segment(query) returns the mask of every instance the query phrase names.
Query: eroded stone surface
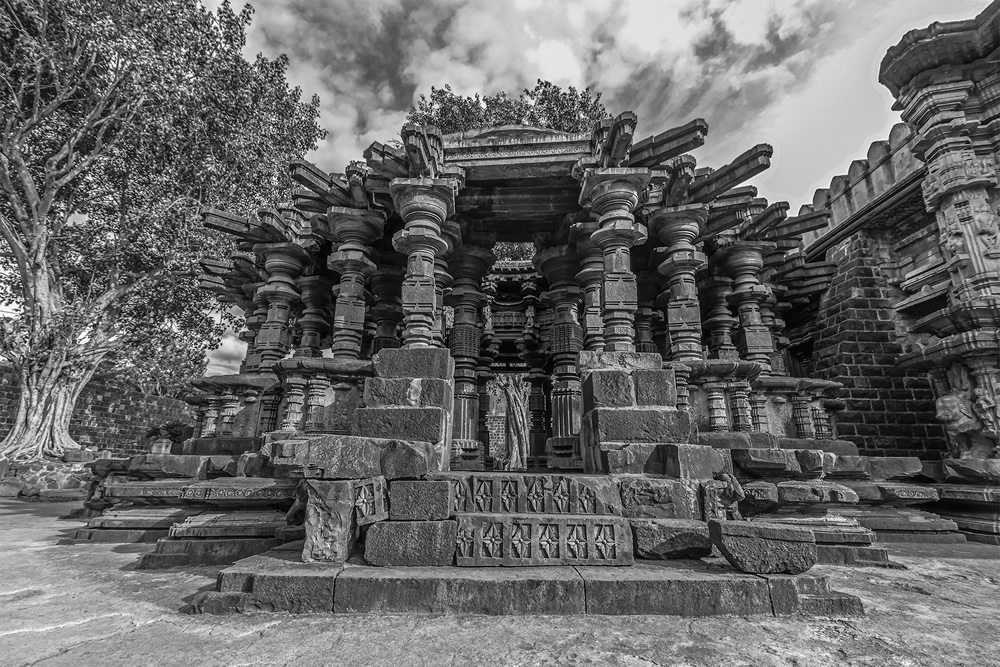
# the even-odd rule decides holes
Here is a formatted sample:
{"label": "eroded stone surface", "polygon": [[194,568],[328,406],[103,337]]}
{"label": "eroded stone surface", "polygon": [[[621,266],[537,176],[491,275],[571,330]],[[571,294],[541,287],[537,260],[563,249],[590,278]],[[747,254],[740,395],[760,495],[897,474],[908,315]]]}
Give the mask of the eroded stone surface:
{"label": "eroded stone surface", "polygon": [[418,481],[398,480],[389,484],[389,517],[394,521],[433,520],[446,520],[453,515],[453,496],[452,485],[447,479]]}
{"label": "eroded stone surface", "polygon": [[701,519],[698,482],[686,480],[677,480],[647,477],[640,475],[623,475],[614,477],[618,485],[622,503],[622,515],[632,518],[693,519]]}
{"label": "eroded stone surface", "polygon": [[353,481],[331,481],[305,480],[308,497],[305,516],[306,535],[301,558],[305,562],[323,561],[328,562],[342,562],[346,561],[358,536],[358,528],[355,516],[355,494]]}
{"label": "eroded stone surface", "polygon": [[379,351],[372,359],[376,376],[383,378],[427,378],[450,379],[454,374],[454,362],[447,348],[419,348],[415,349],[399,348],[386,348]]}
{"label": "eroded stone surface", "polygon": [[404,566],[447,566],[453,563],[455,554],[456,522],[452,520],[443,521],[389,521],[376,523],[369,528],[365,540],[365,561],[371,565],[383,567]]}

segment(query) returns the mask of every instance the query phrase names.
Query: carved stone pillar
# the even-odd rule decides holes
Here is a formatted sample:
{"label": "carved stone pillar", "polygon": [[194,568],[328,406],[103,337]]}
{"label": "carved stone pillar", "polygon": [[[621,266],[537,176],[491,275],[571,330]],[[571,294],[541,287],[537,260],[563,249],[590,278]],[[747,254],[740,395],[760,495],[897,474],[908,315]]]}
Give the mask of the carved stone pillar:
{"label": "carved stone pillar", "polygon": [[952,279],[951,301],[958,302],[987,297],[1000,298],[1000,228],[995,203],[991,205],[991,194],[997,186],[997,173],[990,159],[977,154],[970,133],[975,123],[962,110],[974,88],[973,81],[948,77],[952,80],[925,79],[920,85],[911,84],[904,87],[896,103],[903,108],[901,116],[921,136],[913,152],[927,164],[927,173],[922,184],[924,200],[927,210],[936,214],[941,244]]}
{"label": "carved stone pillar", "polygon": [[752,423],[751,408],[749,400],[749,386],[745,384],[734,384],[730,390],[730,394],[733,412],[733,431],[747,432],[752,430]]}
{"label": "carved stone pillar", "polygon": [[648,271],[639,271],[637,275],[637,282],[638,306],[635,317],[636,339],[635,338],[636,351],[642,353],[657,353],[659,350],[653,338],[654,305],[659,287],[656,275]]}
{"label": "carved stone pillar", "polygon": [[302,314],[298,318],[298,323],[302,330],[301,340],[295,351],[294,356],[309,357],[322,357],[322,338],[331,328],[328,316],[328,311],[331,301],[333,285],[332,281],[322,276],[307,276],[296,279],[304,307]]}
{"label": "carved stone pillar", "polygon": [[393,179],[390,190],[396,207],[404,221],[404,228],[393,236],[393,247],[407,255],[407,268],[402,290],[404,320],[403,347],[433,347],[439,338],[434,332],[439,326],[436,297],[435,264],[437,257],[448,249],[448,245],[442,234],[442,226],[447,218],[454,210],[454,191],[451,180],[443,179]]}
{"label": "carved stone pillar", "polygon": [[228,391],[220,396],[220,424],[219,435],[223,437],[230,437],[233,433],[233,421],[238,410],[240,401],[240,397],[231,391]]}
{"label": "carved stone pillar", "polygon": [[602,282],[604,274],[604,256],[600,247],[591,241],[591,235],[599,228],[596,222],[589,223],[574,223],[571,228],[571,236],[574,240],[577,254],[580,259],[581,269],[575,277],[584,291],[584,349],[594,351],[603,351],[605,345],[602,312]]}
{"label": "carved stone pillar", "polygon": [[807,396],[792,396],[791,398],[793,413],[793,420],[795,424],[797,437],[802,438],[811,439],[816,437],[815,431],[812,420],[812,414],[810,408],[810,398]]}
{"label": "carved stone pillar", "polygon": [[285,409],[281,430],[301,430],[303,418],[303,408],[307,383],[306,378],[295,376],[289,376],[284,380],[283,385],[285,389]]}
{"label": "carved stone pillar", "polygon": [[605,351],[634,351],[634,316],[637,306],[637,293],[636,280],[631,268],[630,248],[646,240],[646,227],[635,220],[633,210],[637,203],[639,194],[649,182],[648,170],[623,168],[607,168],[591,171],[584,176],[579,203],[589,207],[598,219],[599,228],[591,234],[591,240],[602,249],[604,263],[602,294],[602,316],[604,324]]}
{"label": "carved stone pillar", "polygon": [[473,469],[483,470],[483,444],[479,439],[478,427],[479,407],[479,395],[476,372],[479,362],[482,332],[478,320],[478,312],[488,297],[479,289],[483,278],[497,257],[489,250],[475,245],[466,245],[451,258],[450,267],[454,280],[452,289],[444,303],[454,309],[454,322],[448,337],[449,348],[455,360],[455,387],[452,448],[460,457],[452,459],[452,470]]}
{"label": "carved stone pillar", "polygon": [[822,440],[829,439],[833,437],[830,417],[825,408],[821,406],[812,408],[812,416],[815,429],[815,437]]}
{"label": "carved stone pillar", "polygon": [[704,292],[709,308],[704,325],[708,331],[709,349],[709,358],[730,361],[739,360],[739,354],[732,340],[732,330],[739,322],[738,318],[733,317],[728,302],[728,298],[732,290],[732,280],[723,276],[715,276],[706,281]]}
{"label": "carved stone pillar", "polygon": [[760,308],[762,324],[770,331],[774,349],[771,355],[771,374],[775,376],[787,376],[788,372],[785,365],[783,351],[788,341],[784,334],[785,323],[778,313],[778,295],[787,292],[787,288],[779,285],[767,284],[768,296],[760,304]]}
{"label": "carved stone pillar", "polygon": [[704,387],[707,393],[707,398],[709,417],[709,429],[714,432],[731,431],[726,403],[725,386],[720,383],[706,383]]}
{"label": "carved stone pillar", "polygon": [[372,243],[381,236],[385,221],[384,212],[373,210],[330,207],[327,214],[328,224],[336,244],[335,249],[328,261],[328,267],[340,274],[335,313],[332,348],[334,358],[356,359],[360,358],[366,317],[365,284],[368,277],[376,268],[370,257]]}
{"label": "carved stone pillar", "polygon": [[718,251],[715,255],[720,267],[726,275],[733,279],[733,290],[727,299],[736,307],[740,323],[737,343],[743,358],[759,364],[763,375],[769,375],[771,371],[771,356],[774,351],[771,333],[761,320],[760,303],[769,296],[769,290],[759,282],[758,275],[763,266],[763,251],[774,247],[774,243],[738,241]]}
{"label": "carved stone pillar", "polygon": [[317,375],[308,378],[305,393],[305,423],[303,429],[307,432],[317,432],[325,430],[322,416],[324,401],[331,383],[327,377]]}
{"label": "carved stone pillar", "polygon": [[759,392],[755,392],[750,395],[750,400],[752,412],[753,430],[759,432],[769,432],[769,422],[767,414],[767,398],[766,394]]}
{"label": "carved stone pillar", "polygon": [[707,206],[699,204],[662,208],[651,214],[649,218],[650,229],[666,247],[667,257],[657,268],[667,281],[669,296],[666,313],[672,360],[681,362],[700,361],[704,358],[701,341],[702,335],[700,306],[695,279],[696,273],[706,265],[706,257],[692,245],[703,229],[707,215]]}
{"label": "carved stone pillar", "polygon": [[256,337],[256,346],[260,354],[261,370],[269,370],[272,365],[286,356],[291,348],[291,337],[289,327],[292,305],[298,301],[299,293],[294,280],[300,275],[311,260],[309,253],[299,245],[291,243],[256,244],[252,249],[264,257],[265,268],[270,276],[267,283],[260,291],[261,296],[267,301],[268,308],[266,319]]}
{"label": "carved stone pillar", "polygon": [[267,300],[260,290],[267,283],[259,282],[245,285],[244,289],[251,298],[251,304],[245,312],[246,330],[239,335],[239,339],[247,344],[247,351],[241,364],[239,373],[256,373],[260,371],[260,353],[257,347],[259,331],[267,319],[268,308]]}
{"label": "carved stone pillar", "polygon": [[208,396],[207,403],[203,413],[203,419],[201,431],[201,437],[206,438],[216,437],[218,434],[218,421],[221,403],[221,398],[218,396]]}
{"label": "carved stone pillar", "polygon": [[577,356],[583,345],[583,331],[579,324],[579,310],[583,294],[575,279],[579,266],[578,258],[570,246],[563,245],[545,249],[535,255],[534,264],[549,281],[550,289],[542,295],[543,302],[554,310],[554,319],[550,331],[551,340],[550,349],[554,368],[552,379],[552,435],[547,444],[549,456],[548,465],[553,468],[574,469],[582,466],[579,441],[582,391],[576,364]]}
{"label": "carved stone pillar", "polygon": [[376,326],[372,352],[374,354],[384,348],[399,348],[400,344],[398,329],[403,317],[401,295],[404,272],[402,268],[389,265],[383,265],[374,272],[370,279],[375,298],[375,304],[371,314]]}

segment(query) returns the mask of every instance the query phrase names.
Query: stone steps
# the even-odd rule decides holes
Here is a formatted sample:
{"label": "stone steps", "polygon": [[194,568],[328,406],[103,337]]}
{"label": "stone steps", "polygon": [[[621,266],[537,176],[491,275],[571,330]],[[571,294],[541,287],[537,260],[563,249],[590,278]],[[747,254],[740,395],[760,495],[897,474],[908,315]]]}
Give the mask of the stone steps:
{"label": "stone steps", "polygon": [[815,575],[753,575],[737,572],[716,559],[713,563],[697,561],[641,562],[630,568],[572,566],[516,568],[410,567],[385,568],[327,563],[300,563],[294,549],[280,549],[242,560],[219,573],[219,590],[196,595],[191,612],[221,614],[269,611],[356,613],[423,613],[509,615],[540,614],[581,614],[699,616],[732,615],[788,615],[855,616],[864,614],[860,599],[830,590],[827,578]]}

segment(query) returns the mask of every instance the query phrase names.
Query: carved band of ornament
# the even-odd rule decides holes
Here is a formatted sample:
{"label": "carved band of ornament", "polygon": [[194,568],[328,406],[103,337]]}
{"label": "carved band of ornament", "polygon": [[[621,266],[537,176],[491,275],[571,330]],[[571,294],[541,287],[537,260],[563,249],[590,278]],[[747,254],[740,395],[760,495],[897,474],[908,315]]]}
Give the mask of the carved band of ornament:
{"label": "carved band of ornament", "polygon": [[489,160],[493,159],[500,160],[512,157],[524,157],[558,155],[580,155],[584,152],[577,146],[547,147],[531,148],[501,149],[494,151],[482,151],[474,152],[459,151],[453,152],[447,150],[446,154],[451,153],[448,157],[449,161],[458,163],[466,161],[479,160]]}

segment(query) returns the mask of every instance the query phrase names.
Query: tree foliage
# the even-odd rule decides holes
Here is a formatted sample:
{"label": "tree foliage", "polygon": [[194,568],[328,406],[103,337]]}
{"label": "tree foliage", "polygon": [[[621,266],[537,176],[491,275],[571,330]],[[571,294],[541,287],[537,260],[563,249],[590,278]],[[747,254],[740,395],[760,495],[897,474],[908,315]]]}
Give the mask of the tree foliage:
{"label": "tree foliage", "polygon": [[[288,196],[287,162],[313,148],[324,133],[317,127],[318,99],[302,100],[300,90],[287,85],[286,58],[246,60],[242,54],[252,9],[236,12],[226,3],[213,14],[197,0],[4,0],[0,23],[0,235],[9,251],[0,258],[0,300],[17,310],[0,331],[0,352],[15,368],[23,393],[14,429],[0,448],[7,455],[35,455],[72,446],[65,411],[102,362],[110,360],[136,383],[171,393],[181,380],[204,371],[204,352],[216,345],[223,331],[209,312],[213,299],[196,288],[197,261],[205,256],[227,256],[231,249],[220,237],[202,228],[197,212],[205,205],[246,213]],[[32,423],[32,414],[43,414],[49,423]]]}
{"label": "tree foliage", "polygon": [[550,82],[539,79],[533,89],[524,91],[515,98],[503,92],[485,96],[464,96],[455,94],[449,84],[441,88],[432,87],[429,96],[421,94],[418,102],[410,107],[406,120],[411,123],[436,127],[445,134],[476,129],[515,125],[524,125],[566,132],[590,132],[595,122],[610,116],[600,101],[601,93],[593,94],[588,87],[580,91],[573,87],[564,90]]}

